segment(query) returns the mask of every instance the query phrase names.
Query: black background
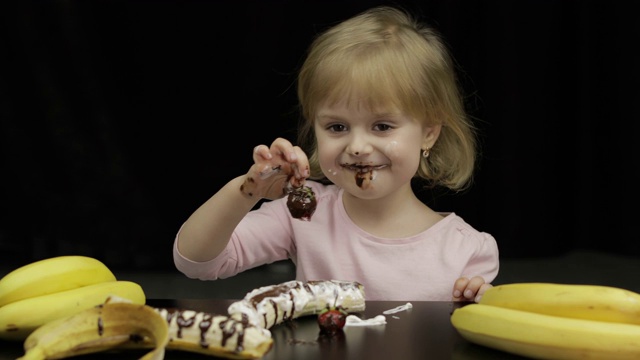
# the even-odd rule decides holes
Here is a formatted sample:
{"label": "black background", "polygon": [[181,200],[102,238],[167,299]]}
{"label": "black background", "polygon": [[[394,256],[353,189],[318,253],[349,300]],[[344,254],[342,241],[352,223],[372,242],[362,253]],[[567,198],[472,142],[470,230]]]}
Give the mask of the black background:
{"label": "black background", "polygon": [[473,188],[463,194],[421,192],[420,196],[437,211],[455,211],[478,229],[495,235],[503,257],[541,257],[582,249],[640,256],[637,222],[638,107],[640,96],[640,27],[631,1],[454,0],[450,1],[86,1],[72,1],[3,2],[0,20],[0,139],[1,143],[0,260],[4,266],[12,266],[55,255],[84,254],[100,258],[113,268],[172,269],[171,246],[180,224],[225,182],[249,169],[253,147],[281,136],[294,140],[296,123],[295,74],[314,35],[328,26],[378,4],[398,4],[439,29],[456,59],[469,110],[481,132],[482,155]]}

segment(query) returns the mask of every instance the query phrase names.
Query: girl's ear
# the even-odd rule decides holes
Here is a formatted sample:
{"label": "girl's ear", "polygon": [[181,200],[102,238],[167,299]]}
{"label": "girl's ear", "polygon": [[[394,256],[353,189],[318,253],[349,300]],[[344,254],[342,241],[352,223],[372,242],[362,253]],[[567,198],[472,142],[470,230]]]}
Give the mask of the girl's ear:
{"label": "girl's ear", "polygon": [[431,149],[439,137],[442,126],[442,125],[438,124],[436,125],[428,126],[424,128],[424,137],[422,145],[422,149]]}

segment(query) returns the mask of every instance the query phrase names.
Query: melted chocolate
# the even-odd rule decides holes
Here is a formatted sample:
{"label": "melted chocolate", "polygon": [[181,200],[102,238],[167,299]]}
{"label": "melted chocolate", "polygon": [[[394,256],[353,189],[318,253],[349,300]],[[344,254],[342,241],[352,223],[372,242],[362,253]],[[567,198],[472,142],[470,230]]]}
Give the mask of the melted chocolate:
{"label": "melted chocolate", "polygon": [[[250,299],[251,304],[255,308],[263,299],[272,297],[276,297],[282,294],[286,293],[292,289],[295,289],[301,287],[297,284],[293,285],[285,284],[280,285],[271,287],[263,292],[257,294]],[[305,290],[310,291],[308,288]]]}
{"label": "melted chocolate", "polygon": [[184,312],[180,312],[180,313],[177,317],[176,322],[178,326],[178,331],[177,336],[178,338],[182,338],[182,329],[184,328],[188,328],[194,325],[195,321],[196,314],[195,313],[193,317],[187,319],[184,315]]}
{"label": "melted chocolate", "polygon": [[[373,173],[374,172],[371,171],[367,172],[363,172],[365,173],[357,172],[356,171],[355,177],[356,185],[361,188],[365,189],[369,187],[370,183],[373,179]],[[365,180],[367,180],[367,181],[365,185]]]}
{"label": "melted chocolate", "polygon": [[204,314],[202,320],[198,326],[200,330],[200,343],[201,347],[206,348],[208,348],[209,344],[206,340],[206,334],[210,327],[211,328],[213,315],[209,314]]}

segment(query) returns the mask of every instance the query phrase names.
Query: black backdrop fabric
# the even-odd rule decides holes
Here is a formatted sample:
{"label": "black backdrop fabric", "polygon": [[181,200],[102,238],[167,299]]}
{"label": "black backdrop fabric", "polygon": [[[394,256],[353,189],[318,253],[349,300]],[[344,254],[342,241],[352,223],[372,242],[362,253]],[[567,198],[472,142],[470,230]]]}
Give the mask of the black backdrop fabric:
{"label": "black backdrop fabric", "polygon": [[436,27],[443,35],[456,60],[468,107],[480,131],[482,155],[473,187],[464,193],[420,192],[422,199],[438,211],[455,211],[476,228],[496,236],[502,257],[548,257],[578,248],[640,256],[636,216],[637,196],[639,65],[640,26],[631,1],[456,0],[450,1],[243,1],[228,0],[102,1],[66,1],[4,2],[0,19],[0,95],[2,183],[0,230],[0,260],[6,267],[56,255],[81,254],[98,257],[114,268],[173,269],[171,250],[176,232],[187,216],[227,181],[249,169],[253,147],[281,136],[294,140],[296,122],[295,73],[312,38],[318,32],[369,7],[382,4],[400,5]]}

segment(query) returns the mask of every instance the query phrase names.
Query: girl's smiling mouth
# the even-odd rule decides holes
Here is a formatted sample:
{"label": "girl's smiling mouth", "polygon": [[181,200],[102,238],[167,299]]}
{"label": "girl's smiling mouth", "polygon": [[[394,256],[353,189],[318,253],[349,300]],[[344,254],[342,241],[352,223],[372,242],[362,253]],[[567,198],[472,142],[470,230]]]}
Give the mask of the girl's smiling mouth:
{"label": "girl's smiling mouth", "polygon": [[351,164],[345,163],[347,164],[341,164],[341,168],[342,167],[348,170],[357,172],[358,173],[363,173],[372,172],[372,171],[381,169],[387,167],[387,165],[377,165],[371,166],[373,165],[355,164]]}

